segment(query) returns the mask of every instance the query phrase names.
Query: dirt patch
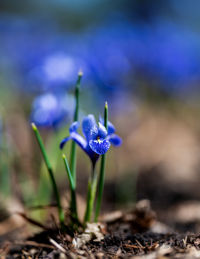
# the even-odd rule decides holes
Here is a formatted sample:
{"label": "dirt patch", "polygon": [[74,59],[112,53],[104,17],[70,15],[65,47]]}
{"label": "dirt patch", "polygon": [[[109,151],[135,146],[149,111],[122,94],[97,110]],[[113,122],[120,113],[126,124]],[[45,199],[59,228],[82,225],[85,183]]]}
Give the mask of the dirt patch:
{"label": "dirt patch", "polygon": [[[25,240],[17,241],[16,240],[3,242],[0,253],[2,259],[21,258],[42,258],[49,259],[58,258],[62,259],[69,258],[73,259],[78,258],[145,258],[149,259],[156,258],[200,258],[200,235],[190,234],[180,234],[173,231],[165,225],[157,221],[155,213],[150,208],[148,201],[140,201],[134,210],[124,213],[120,211],[107,215],[102,218],[103,223],[94,225],[87,231],[76,233],[72,236],[68,231],[62,231],[58,229],[50,229],[42,232],[32,237]],[[78,247],[76,244],[78,239],[85,239]]]}

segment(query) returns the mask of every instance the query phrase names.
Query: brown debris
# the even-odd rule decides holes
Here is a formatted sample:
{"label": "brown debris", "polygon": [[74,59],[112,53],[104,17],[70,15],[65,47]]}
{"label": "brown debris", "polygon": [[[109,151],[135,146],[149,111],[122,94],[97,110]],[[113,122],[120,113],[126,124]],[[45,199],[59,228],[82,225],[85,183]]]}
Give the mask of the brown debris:
{"label": "brown debris", "polygon": [[17,258],[44,258],[49,259],[58,258],[63,259],[67,258],[74,259],[78,258],[82,259],[91,258],[89,259],[118,258],[141,258],[145,259],[190,258],[200,258],[200,236],[191,234],[183,235],[171,232],[157,233],[152,231],[157,223],[155,214],[152,210],[148,201],[144,200],[138,203],[135,209],[127,213],[118,212],[104,217],[104,225],[98,223],[88,224],[84,232],[78,234],[73,238],[67,233],[60,233],[59,230],[46,230],[30,239],[23,241],[5,242],[0,251],[0,258],[4,259]]}

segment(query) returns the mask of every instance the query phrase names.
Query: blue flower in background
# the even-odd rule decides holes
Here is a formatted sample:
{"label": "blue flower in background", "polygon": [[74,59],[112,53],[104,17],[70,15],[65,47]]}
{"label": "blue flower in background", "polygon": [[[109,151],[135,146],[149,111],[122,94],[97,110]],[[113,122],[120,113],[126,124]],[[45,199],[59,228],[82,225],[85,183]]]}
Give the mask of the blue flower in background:
{"label": "blue flower in background", "polygon": [[29,77],[29,81],[33,83],[33,82],[37,85],[43,90],[47,90],[56,91],[70,88],[74,84],[74,80],[80,67],[86,71],[86,66],[83,60],[75,55],[69,53],[63,49],[63,50],[55,52],[50,53],[47,56],[40,60],[39,64],[35,66],[30,70],[28,75]]}
{"label": "blue flower in background", "polygon": [[54,95],[50,93],[46,93],[48,94],[41,95],[37,97],[36,98],[33,102],[32,106],[31,121],[35,123],[37,126],[42,127],[52,127],[55,129],[59,128],[64,122],[69,121],[69,120],[72,115],[73,107],[74,107],[73,98],[67,95]]}
{"label": "blue flower in background", "polygon": [[40,94],[47,91],[56,92],[64,89],[68,89],[74,85],[74,79],[77,75],[77,71],[81,68],[84,70],[84,74],[87,74],[87,65],[81,55],[82,49],[79,43],[80,35],[72,32],[61,33],[55,21],[53,22],[45,18],[40,18],[39,20],[22,18],[7,15],[0,17],[0,28],[1,32],[0,37],[1,44],[0,53],[0,71],[2,68],[6,79],[11,81],[16,88],[23,91],[23,92]]}
{"label": "blue flower in background", "polygon": [[115,134],[115,128],[109,121],[108,126],[108,130],[106,130],[106,129],[100,121],[98,125],[97,125],[96,121],[93,115],[90,114],[83,119],[82,124],[82,131],[85,137],[84,139],[77,131],[79,127],[79,123],[77,122],[72,123],[69,130],[70,134],[70,136],[66,138],[65,138],[61,141],[60,146],[61,150],[64,147],[65,143],[71,139],[75,141],[86,153],[90,158],[92,162],[94,166],[99,157],[99,155],[102,155],[106,153],[110,147],[111,144],[115,146],[117,146],[121,145],[122,141],[120,137]]}
{"label": "blue flower in background", "polygon": [[92,92],[100,98],[94,102],[98,105],[105,99],[118,103],[122,94],[141,89],[141,85],[157,91],[171,96],[191,92],[196,89],[200,79],[200,36],[194,31],[190,30],[182,24],[177,23],[162,15],[156,15],[147,23],[141,19],[136,18],[134,22],[123,16],[113,16],[96,25],[87,26],[78,31],[68,30],[64,31],[59,29],[59,23],[42,18],[36,20],[32,18],[21,18],[9,15],[5,15],[0,18],[0,39],[1,43],[0,54],[0,71],[6,85],[12,86],[24,92],[40,94],[49,91],[56,93],[68,89],[74,85],[74,79],[80,67],[84,72],[84,84],[88,89],[93,88]]}

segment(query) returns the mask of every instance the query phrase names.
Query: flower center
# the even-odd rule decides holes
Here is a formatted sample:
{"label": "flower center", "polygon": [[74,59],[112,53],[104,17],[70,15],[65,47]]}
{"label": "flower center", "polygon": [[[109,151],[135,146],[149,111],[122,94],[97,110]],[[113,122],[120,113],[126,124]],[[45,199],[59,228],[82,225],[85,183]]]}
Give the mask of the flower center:
{"label": "flower center", "polygon": [[100,140],[100,137],[97,137],[97,141],[99,144],[103,142],[104,141]]}

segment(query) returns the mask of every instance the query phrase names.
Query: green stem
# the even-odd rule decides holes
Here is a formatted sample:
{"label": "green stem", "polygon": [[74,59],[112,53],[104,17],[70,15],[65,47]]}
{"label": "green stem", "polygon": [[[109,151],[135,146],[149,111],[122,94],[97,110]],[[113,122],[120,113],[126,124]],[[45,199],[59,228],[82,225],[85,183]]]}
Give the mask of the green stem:
{"label": "green stem", "polygon": [[[70,163],[70,167],[72,175],[74,182],[75,186],[76,184],[76,144],[73,140],[71,146]],[[76,105],[75,110],[74,117],[74,121],[78,121],[79,115],[79,104],[80,86],[81,80],[83,73],[80,71],[78,75],[78,78],[76,83],[75,94]]]}
{"label": "green stem", "polygon": [[[99,215],[101,206],[102,199],[104,186],[105,170],[106,154],[104,154],[103,156],[102,154],[100,169],[100,173],[98,189],[98,195],[96,204],[95,217],[95,222],[99,221],[98,220]],[[104,125],[107,130],[108,127],[108,106],[106,101],[105,105],[104,114]]]}
{"label": "green stem", "polygon": [[61,205],[60,198],[56,183],[53,172],[53,170],[49,161],[44,145],[42,139],[38,130],[35,124],[33,122],[32,124],[32,128],[34,132],[38,143],[44,160],[46,166],[49,173],[50,179],[55,196],[57,202],[58,210],[59,220],[62,227],[64,224],[64,213]]}
{"label": "green stem", "polygon": [[95,170],[95,166],[93,166],[92,169],[92,174],[90,176],[88,183],[88,188],[87,199],[86,210],[84,220],[84,224],[87,224],[85,223],[90,222],[94,205],[95,196],[96,192],[97,184],[97,175]]}
{"label": "green stem", "polygon": [[65,155],[63,153],[63,159],[65,166],[69,182],[71,194],[71,198],[70,207],[72,219],[78,221],[77,207],[76,204],[76,195],[75,184],[71,173],[67,159]]}
{"label": "green stem", "polygon": [[105,167],[106,155],[104,155],[106,154],[102,155],[100,168],[100,173],[98,189],[98,193],[96,205],[95,216],[95,222],[99,221],[98,220],[99,215],[101,206],[102,199],[104,186],[105,171]]}

